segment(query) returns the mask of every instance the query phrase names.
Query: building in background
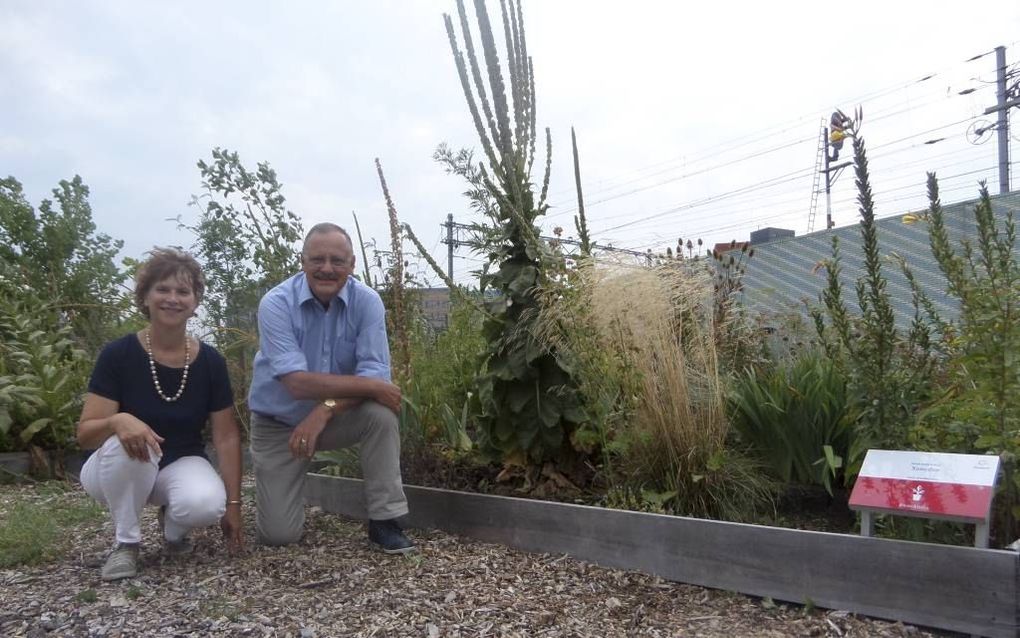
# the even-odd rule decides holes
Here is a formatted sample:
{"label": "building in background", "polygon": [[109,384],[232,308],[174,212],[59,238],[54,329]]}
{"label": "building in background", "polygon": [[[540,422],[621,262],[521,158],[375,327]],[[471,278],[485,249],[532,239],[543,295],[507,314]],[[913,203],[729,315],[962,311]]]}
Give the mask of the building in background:
{"label": "building in background", "polygon": [[451,304],[449,288],[442,288],[420,288],[413,290],[419,297],[422,311],[426,320],[435,331],[442,331],[447,329],[449,321],[449,315]]}
{"label": "building in background", "polygon": [[[806,303],[821,305],[820,294],[826,286],[826,271],[824,265],[832,256],[832,237],[838,237],[840,250],[844,299],[850,312],[860,313],[856,302],[855,281],[865,274],[860,225],[853,225],[819,231],[804,236],[779,238],[760,244],[752,240],[754,256],[746,262],[742,293],[746,307],[777,319],[794,316],[808,317]],[[895,313],[897,326],[907,329],[914,315],[911,289],[894,254],[904,259],[944,320],[955,318],[959,312],[957,301],[946,294],[947,284],[930,249],[927,222],[904,223],[902,214],[877,220],[879,248],[883,257],[882,270]],[[960,239],[967,239],[976,246],[977,238],[974,210],[978,199],[943,206],[945,222],[954,250],[960,251]],[[991,197],[992,207],[1001,233],[1007,215],[1011,213],[1016,217],[1020,207],[1020,190]],[[1020,246],[1014,246],[1014,251],[1020,258]]]}

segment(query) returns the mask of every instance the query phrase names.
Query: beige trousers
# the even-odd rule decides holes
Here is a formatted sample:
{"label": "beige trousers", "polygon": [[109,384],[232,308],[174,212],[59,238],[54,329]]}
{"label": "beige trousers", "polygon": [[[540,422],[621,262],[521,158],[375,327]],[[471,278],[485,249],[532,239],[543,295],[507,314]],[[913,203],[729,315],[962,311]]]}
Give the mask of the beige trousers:
{"label": "beige trousers", "polygon": [[[332,417],[317,440],[316,450],[333,450],[358,445],[369,518],[379,520],[396,518],[409,512],[403,489],[399,462],[400,446],[398,419],[393,412],[374,401],[366,401],[359,406]],[[270,545],[284,545],[298,541],[302,534],[305,516],[302,492],[310,461],[293,457],[287,444],[294,428],[272,418],[253,413],[251,431],[251,449],[256,485],[257,517],[257,533],[260,542]]]}

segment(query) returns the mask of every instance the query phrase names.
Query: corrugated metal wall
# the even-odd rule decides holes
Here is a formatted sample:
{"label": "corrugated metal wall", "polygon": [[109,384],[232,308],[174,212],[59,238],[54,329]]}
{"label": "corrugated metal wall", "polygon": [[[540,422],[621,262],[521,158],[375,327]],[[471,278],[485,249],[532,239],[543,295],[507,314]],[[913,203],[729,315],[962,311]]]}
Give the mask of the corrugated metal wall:
{"label": "corrugated metal wall", "polygon": [[[805,302],[820,305],[820,294],[826,283],[826,271],[817,266],[832,255],[831,242],[834,235],[839,237],[845,302],[852,311],[857,312],[855,283],[864,273],[860,226],[856,225],[820,231],[804,236],[778,240],[753,246],[755,254],[747,263],[744,279],[744,300],[751,309],[770,315],[797,314],[806,316]],[[894,253],[904,257],[921,285],[946,320],[957,315],[956,301],[946,296],[946,283],[930,250],[927,223],[904,224],[901,215],[878,220],[878,236],[888,291],[893,300],[898,325],[907,327],[914,314],[909,286],[897,262],[887,258]],[[976,240],[975,200],[943,206],[947,226],[956,249],[961,238]],[[992,197],[992,205],[1001,229],[1007,214],[1011,212],[1020,224],[1020,190]],[[1014,246],[1014,251],[1020,258],[1020,246]]]}

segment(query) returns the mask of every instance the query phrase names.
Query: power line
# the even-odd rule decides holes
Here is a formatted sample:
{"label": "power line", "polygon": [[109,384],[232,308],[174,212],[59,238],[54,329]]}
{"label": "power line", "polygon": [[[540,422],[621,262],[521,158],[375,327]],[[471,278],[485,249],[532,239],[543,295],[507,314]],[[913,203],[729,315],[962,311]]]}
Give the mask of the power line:
{"label": "power line", "polygon": [[[685,165],[694,164],[709,158],[718,156],[742,147],[792,130],[793,127],[788,127],[781,130],[777,133],[770,133],[749,139],[745,135],[734,139],[719,145],[713,146],[713,152],[704,157],[692,160],[686,155],[668,160],[640,169],[630,172],[640,172],[655,168],[664,164],[669,164],[678,161],[684,161]],[[981,58],[984,54],[980,54],[960,63],[948,67],[941,72],[927,75],[906,83],[894,85],[893,89],[886,91],[881,90],[872,95],[866,94],[862,96],[845,101],[852,103],[876,99],[885,95],[908,89],[937,77],[939,74],[967,63]],[[875,122],[906,112],[910,112],[941,101],[957,97],[957,93],[944,96],[940,95],[938,100],[929,100],[919,105],[914,104],[905,109],[900,110],[886,115],[884,112],[890,108],[895,108],[904,102],[876,111],[868,121]],[[597,189],[593,189],[589,192],[595,193],[604,192],[628,184],[641,181],[650,177],[675,170],[670,168],[655,173],[606,188]],[[574,212],[576,208],[565,210],[561,212],[554,213],[548,217],[563,215]],[[805,115],[793,120],[794,123],[799,124],[803,122],[809,116]],[[592,202],[592,205],[618,197],[616,196]],[[657,185],[668,183],[677,179],[683,179],[681,177],[659,182]],[[741,143],[731,148],[725,148],[734,141],[740,141]],[[627,194],[654,187],[655,185],[633,190]],[[806,138],[801,141],[809,141],[815,139],[814,134],[810,138]],[[785,144],[783,146],[793,145],[797,142]],[[705,171],[698,171],[693,174],[699,174]],[[731,163],[725,163],[719,166],[725,166]],[[751,155],[756,157],[760,152]],[[735,163],[742,160],[734,160],[732,163]],[[983,90],[985,87],[974,90]],[[908,103],[914,100],[907,100]],[[773,129],[764,129],[768,131]],[[569,191],[563,190],[564,193]],[[724,147],[720,150],[720,146]],[[813,118],[818,116],[811,116]]]}

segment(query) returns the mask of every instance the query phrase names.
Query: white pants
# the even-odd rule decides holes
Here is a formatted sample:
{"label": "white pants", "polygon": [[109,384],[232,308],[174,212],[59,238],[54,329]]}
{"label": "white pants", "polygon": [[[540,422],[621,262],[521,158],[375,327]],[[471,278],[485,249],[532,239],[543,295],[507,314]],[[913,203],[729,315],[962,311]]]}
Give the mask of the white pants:
{"label": "white pants", "polygon": [[226,506],[226,491],[220,476],[205,458],[194,456],[181,457],[161,470],[158,466],[159,459],[151,453],[148,463],[132,459],[126,453],[117,436],[111,436],[86,461],[80,475],[81,483],[88,494],[108,507],[114,523],[117,543],[137,543],[141,541],[140,518],[145,505],[167,506],[164,531],[167,540],[178,541],[191,529],[215,524],[223,516]]}

